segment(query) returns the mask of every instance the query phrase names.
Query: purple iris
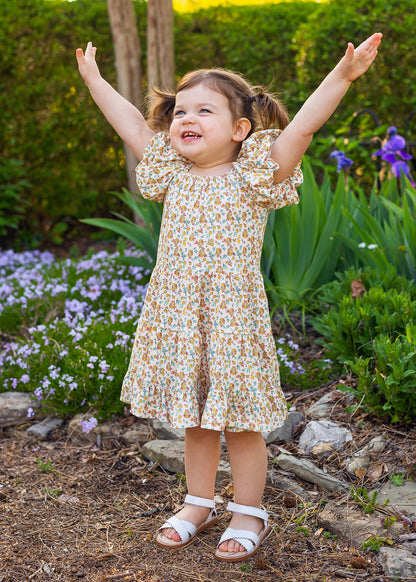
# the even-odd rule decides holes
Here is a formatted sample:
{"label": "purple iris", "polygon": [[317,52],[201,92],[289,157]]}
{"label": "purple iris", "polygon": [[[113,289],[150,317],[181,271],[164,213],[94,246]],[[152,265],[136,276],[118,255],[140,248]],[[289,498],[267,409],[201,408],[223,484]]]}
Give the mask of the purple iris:
{"label": "purple iris", "polygon": [[399,160],[391,164],[391,170],[393,174],[394,174],[396,178],[399,178],[402,173],[406,176],[413,187],[415,187],[416,186],[415,182],[412,181],[408,164],[404,161]]}
{"label": "purple iris", "polygon": [[402,136],[398,135],[396,127],[392,126],[388,128],[387,134],[387,138],[382,148],[373,154],[377,156],[382,156],[382,159],[387,162],[393,164],[397,161],[396,159],[396,155],[400,156],[404,160],[408,160],[412,158],[412,156],[404,151],[406,144],[405,140]]}
{"label": "purple iris", "polygon": [[346,157],[345,153],[342,151],[336,150],[330,154],[330,158],[335,158],[337,161],[337,172],[341,172],[341,170],[347,169],[353,164],[353,160],[350,159]]}
{"label": "purple iris", "polygon": [[[387,138],[381,149],[373,154],[377,156],[381,156],[383,160],[391,164],[391,171],[398,179],[402,173],[408,178],[414,188],[415,183],[411,180],[409,166],[404,160],[410,160],[413,156],[405,152],[406,141],[402,136],[398,135],[396,127],[392,126],[388,128],[387,134]],[[398,155],[401,159],[397,159]]]}

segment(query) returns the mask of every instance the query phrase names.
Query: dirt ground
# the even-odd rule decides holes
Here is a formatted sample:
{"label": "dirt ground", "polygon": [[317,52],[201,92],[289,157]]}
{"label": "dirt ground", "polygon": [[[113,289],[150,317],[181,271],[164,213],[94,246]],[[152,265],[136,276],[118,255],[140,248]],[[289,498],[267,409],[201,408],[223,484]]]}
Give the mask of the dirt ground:
{"label": "dirt ground", "polygon": [[[234,565],[218,562],[213,555],[216,544],[227,523],[226,502],[232,499],[232,483],[218,483],[217,492],[225,502],[219,506],[220,522],[208,532],[201,534],[193,545],[175,552],[158,548],[153,541],[154,533],[164,520],[180,507],[186,488],[183,476],[169,474],[141,458],[139,445],[127,447],[121,441],[111,441],[98,448],[94,445],[77,446],[68,440],[65,425],[45,440],[27,436],[27,425],[1,430],[0,435],[0,582],[76,581],[205,582],[287,582],[320,581],[333,582],[342,580],[374,582],[387,580],[376,560],[376,554],[355,549],[321,531],[315,518],[325,502],[335,496],[307,483],[298,481],[311,495],[314,501],[306,505],[301,499],[272,487],[266,487],[264,502],[275,529],[257,555],[246,562]],[[350,427],[355,443],[329,457],[312,459],[333,475],[354,483],[355,487],[369,484],[368,479],[351,481],[343,467],[343,461],[375,435],[385,434],[389,443],[378,461],[381,467],[378,483],[387,480],[389,474],[410,471],[414,468],[416,427],[393,427],[362,414],[348,417],[344,411],[345,402],[334,402],[332,418]],[[293,398],[300,411],[323,394],[323,389],[308,393],[303,392]],[[142,421],[130,416],[117,421],[127,428]],[[284,443],[284,448],[300,457],[304,456],[294,443]],[[269,445],[270,465],[280,451],[277,445]]]}

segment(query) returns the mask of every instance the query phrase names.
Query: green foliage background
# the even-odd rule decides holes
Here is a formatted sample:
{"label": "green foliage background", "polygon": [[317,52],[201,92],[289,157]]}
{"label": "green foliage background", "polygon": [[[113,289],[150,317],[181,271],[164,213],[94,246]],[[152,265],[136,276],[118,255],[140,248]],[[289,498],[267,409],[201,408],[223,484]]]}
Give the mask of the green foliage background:
{"label": "green foliage background", "polygon": [[[99,49],[98,58],[103,75],[114,85],[115,73],[111,35],[105,0],[78,0],[71,2],[56,0],[0,0],[0,40],[2,47],[0,55],[0,158],[21,161],[26,185],[20,191],[25,210],[15,237],[10,229],[0,239],[0,246],[34,247],[45,242],[76,236],[81,226],[78,219],[90,216],[104,216],[115,209],[114,196],[107,196],[110,190],[120,191],[126,184],[124,158],[121,143],[93,103],[78,74],[74,51],[91,39]],[[416,82],[411,50],[406,47],[407,34],[416,24],[412,1],[361,0],[351,3],[346,0],[333,0],[320,4],[313,2],[287,2],[257,6],[216,6],[188,14],[177,14],[175,27],[176,61],[178,77],[192,68],[222,66],[243,72],[254,84],[268,85],[284,99],[291,113],[295,113],[303,101],[342,55],[347,41],[360,41],[377,29],[385,36],[377,62],[361,80],[355,83],[330,123],[328,130],[333,131],[346,123],[354,111],[363,107],[372,107],[384,123],[402,128],[406,117],[416,106]],[[140,1],[135,3],[145,71],[146,4]]]}

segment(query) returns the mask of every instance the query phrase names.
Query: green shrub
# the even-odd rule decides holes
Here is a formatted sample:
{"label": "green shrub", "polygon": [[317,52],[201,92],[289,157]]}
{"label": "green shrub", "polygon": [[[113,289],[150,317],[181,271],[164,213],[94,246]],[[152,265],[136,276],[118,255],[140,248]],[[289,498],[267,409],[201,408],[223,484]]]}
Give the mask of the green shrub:
{"label": "green shrub", "polygon": [[[356,395],[360,406],[378,415],[389,416],[392,422],[410,422],[416,415],[416,399],[413,394],[416,377],[416,290],[413,283],[396,275],[393,266],[384,273],[377,270],[358,272],[352,268],[335,281],[323,287],[318,297],[320,314],[311,320],[312,325],[322,336],[321,341],[329,358],[334,361],[347,366],[358,376],[358,388],[347,388]],[[351,283],[359,279],[367,290],[361,297],[352,298],[351,293]]]}
{"label": "green shrub", "polygon": [[315,1],[303,2],[295,1],[249,6],[215,6],[187,14],[178,15],[175,26],[176,48],[176,65],[178,76],[196,68],[223,67],[238,71],[246,76],[251,83],[268,86],[279,94],[293,114],[300,105],[299,86],[297,81],[298,69],[296,58],[297,45],[293,42],[296,31],[301,24],[307,22],[310,17],[319,7]]}
{"label": "green shrub", "polygon": [[350,362],[351,371],[358,376],[358,383],[357,388],[352,390],[356,397],[366,410],[381,416],[388,416],[391,422],[412,422],[416,417],[416,399],[414,389],[416,382],[416,325],[406,327],[406,335],[402,334],[393,341],[389,334],[382,334],[376,337],[373,342],[373,358],[360,357]]}
{"label": "green shrub", "polygon": [[[317,299],[319,303],[320,314],[311,320],[312,325],[322,336],[321,341],[329,357],[343,364],[357,357],[373,357],[373,341],[378,335],[387,333],[393,341],[399,336],[405,333],[407,324],[416,323],[416,292],[412,283],[396,275],[392,267],[382,275],[376,271],[358,272],[353,269],[348,270],[345,274],[337,276],[340,280],[332,282],[322,288]],[[351,284],[352,280],[361,280],[367,291],[361,298],[353,298],[351,294]]]}
{"label": "green shrub", "polygon": [[23,196],[30,186],[30,184],[25,176],[25,171],[21,162],[13,159],[0,158],[0,241],[6,234],[10,233],[10,229],[17,229],[20,221],[24,212],[24,203]]}
{"label": "green shrub", "polygon": [[340,58],[348,41],[359,43],[374,32],[383,32],[384,38],[377,59],[364,76],[355,81],[328,126],[332,127],[339,124],[339,118],[344,119],[357,109],[368,108],[374,109],[383,123],[389,123],[393,111],[394,115],[394,125],[404,128],[404,121],[412,110],[416,109],[416,95],[414,89],[416,82],[416,75],[413,56],[403,39],[407,37],[407,31],[416,28],[416,15],[413,1],[389,2],[382,0],[329,0],[318,5],[306,22],[300,25],[295,36],[295,44],[298,50],[298,81],[301,88],[299,94],[304,100],[308,95],[312,86],[316,86],[334,63],[334,59]]}

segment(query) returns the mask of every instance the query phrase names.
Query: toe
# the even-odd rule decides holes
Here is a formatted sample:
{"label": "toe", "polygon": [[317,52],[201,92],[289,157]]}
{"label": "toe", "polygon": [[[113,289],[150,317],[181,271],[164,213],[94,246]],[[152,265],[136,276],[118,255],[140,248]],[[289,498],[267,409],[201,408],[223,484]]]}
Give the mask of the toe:
{"label": "toe", "polygon": [[236,552],[241,552],[245,551],[245,549],[242,545],[237,542],[233,540],[229,540],[229,541],[224,542],[219,546],[219,550],[223,552],[235,553]]}
{"label": "toe", "polygon": [[173,541],[178,542],[180,541],[180,537],[176,530],[172,528],[166,528],[162,530],[163,535],[169,539],[170,539]]}

